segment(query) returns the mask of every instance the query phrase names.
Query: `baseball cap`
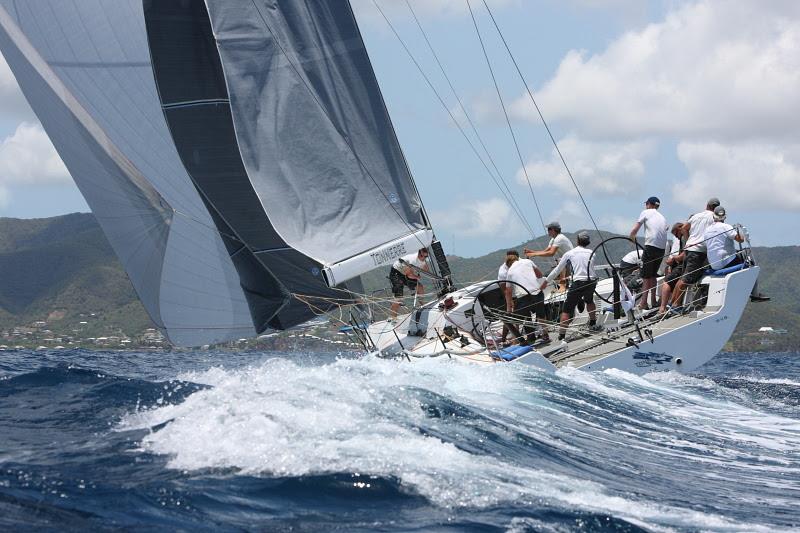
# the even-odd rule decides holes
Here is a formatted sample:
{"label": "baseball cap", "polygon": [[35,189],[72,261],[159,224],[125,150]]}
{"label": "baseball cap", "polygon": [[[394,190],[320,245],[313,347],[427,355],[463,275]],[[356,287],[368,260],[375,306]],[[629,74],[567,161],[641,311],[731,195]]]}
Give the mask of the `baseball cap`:
{"label": "baseball cap", "polygon": [[721,206],[717,206],[714,210],[714,219],[720,221],[721,221],[725,220],[726,216],[726,212],[725,208]]}
{"label": "baseball cap", "polygon": [[557,221],[553,221],[549,223],[548,223],[546,227],[548,229],[556,229],[560,230],[561,228],[561,226],[559,222]]}
{"label": "baseball cap", "polygon": [[646,200],[646,203],[654,205],[657,207],[661,206],[660,205],[660,201],[658,197],[652,196]]}
{"label": "baseball cap", "polygon": [[588,244],[590,241],[590,237],[589,233],[585,231],[582,231],[578,233],[576,237],[578,242],[584,242]]}
{"label": "baseball cap", "polygon": [[708,200],[707,205],[711,207],[716,207],[721,205],[720,201],[717,197],[713,197]]}

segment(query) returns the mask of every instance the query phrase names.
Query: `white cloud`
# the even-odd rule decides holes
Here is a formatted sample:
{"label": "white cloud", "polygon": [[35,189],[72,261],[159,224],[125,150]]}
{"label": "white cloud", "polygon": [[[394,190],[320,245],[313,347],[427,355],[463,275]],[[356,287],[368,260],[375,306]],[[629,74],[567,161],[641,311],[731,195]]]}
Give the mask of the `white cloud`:
{"label": "white cloud", "polygon": [[63,183],[71,183],[71,177],[46,134],[40,125],[24,122],[19,125],[14,133],[0,142],[0,187],[11,185],[29,185]]}
{"label": "white cloud", "polygon": [[435,210],[430,213],[436,227],[445,230],[443,234],[453,233],[460,237],[497,237],[522,236],[524,233],[521,222],[506,201],[496,197],[483,200],[470,200],[462,202],[456,202],[452,208],[445,210]]}
{"label": "white cloud", "polygon": [[[620,36],[601,53],[590,55],[582,51],[571,51],[564,57],[553,78],[536,94],[547,118],[566,122],[583,136],[630,138],[655,135],[671,135],[698,139],[797,138],[800,133],[796,123],[800,110],[800,11],[800,2],[720,2],[705,1],[682,6],[669,13],[663,21]],[[526,94],[512,106],[516,115],[539,122]]]}
{"label": "white cloud", "polygon": [[35,120],[35,116],[22,93],[13,74],[1,53],[0,55],[0,115],[4,118],[8,118],[20,120]]}
{"label": "white cloud", "polygon": [[688,180],[676,185],[673,190],[674,200],[688,206],[695,207],[705,199],[714,196],[719,197],[725,207],[736,210],[777,209],[800,211],[800,144],[785,147],[749,142],[733,144],[723,144],[715,142],[681,142],[678,147],[678,157],[686,166],[689,172]]}
{"label": "white cloud", "polygon": [[[644,159],[654,151],[654,142],[647,141],[624,143],[602,142],[587,142],[573,135],[559,141],[559,146],[570,167],[572,174],[583,193],[612,194],[628,195],[639,191],[645,168]],[[575,195],[576,191],[557,153],[553,150],[549,159],[531,160],[525,167],[534,187],[553,186],[563,193]],[[521,183],[527,185],[524,172],[520,169],[517,173],[517,180]]]}

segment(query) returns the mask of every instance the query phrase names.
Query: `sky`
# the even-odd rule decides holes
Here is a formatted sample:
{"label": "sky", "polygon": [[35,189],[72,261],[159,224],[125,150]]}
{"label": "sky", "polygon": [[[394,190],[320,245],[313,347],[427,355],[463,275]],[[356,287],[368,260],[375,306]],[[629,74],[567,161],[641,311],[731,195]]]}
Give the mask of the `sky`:
{"label": "sky", "polygon": [[[718,196],[729,212],[729,220],[749,227],[754,245],[800,245],[800,56],[800,1],[557,0],[486,0],[596,223],[603,229],[628,233],[649,195],[661,198],[661,211],[671,223],[703,209],[708,197]],[[447,252],[470,257],[513,245],[544,233],[543,223],[558,219],[567,232],[590,227],[592,223],[481,0],[469,0],[489,60],[490,72],[466,0],[410,0],[413,14],[404,0],[351,0],[394,126],[435,231]],[[89,209],[20,91],[6,63],[0,59],[0,216],[26,218],[44,217]],[[458,97],[451,90],[415,20],[415,14]],[[375,5],[379,6],[399,36],[399,40]],[[494,73],[505,112],[492,79]]]}

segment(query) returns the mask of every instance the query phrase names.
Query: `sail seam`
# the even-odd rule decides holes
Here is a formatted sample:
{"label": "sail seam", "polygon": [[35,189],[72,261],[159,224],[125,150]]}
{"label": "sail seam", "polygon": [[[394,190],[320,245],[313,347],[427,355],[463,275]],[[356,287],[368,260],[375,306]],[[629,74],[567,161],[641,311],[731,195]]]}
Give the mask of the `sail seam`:
{"label": "sail seam", "polygon": [[166,104],[162,104],[162,109],[170,109],[208,105],[228,104],[230,103],[229,99],[218,98],[216,99],[207,99],[177,102]]}

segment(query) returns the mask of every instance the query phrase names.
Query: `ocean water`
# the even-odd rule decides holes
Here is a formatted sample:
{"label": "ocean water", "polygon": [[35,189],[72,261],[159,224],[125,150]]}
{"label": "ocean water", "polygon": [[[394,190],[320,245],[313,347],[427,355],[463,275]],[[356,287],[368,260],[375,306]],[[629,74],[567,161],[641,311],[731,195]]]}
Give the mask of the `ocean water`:
{"label": "ocean water", "polygon": [[551,375],[513,364],[483,368],[442,360],[407,363],[332,354],[238,353],[32,352],[0,351],[0,529],[80,530],[451,531],[772,531],[800,529],[800,353],[722,354],[694,374],[660,373],[639,377],[620,371],[589,373],[566,369]]}

